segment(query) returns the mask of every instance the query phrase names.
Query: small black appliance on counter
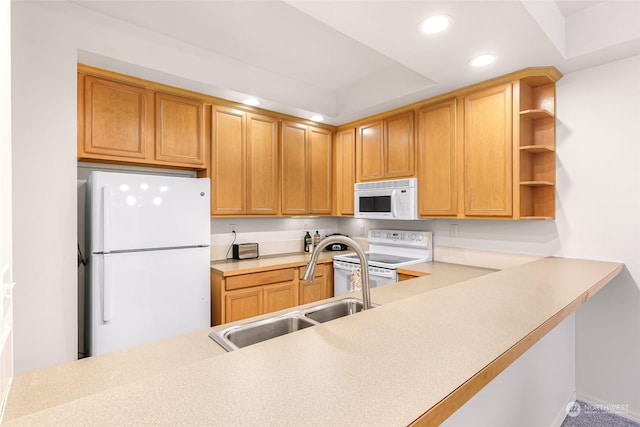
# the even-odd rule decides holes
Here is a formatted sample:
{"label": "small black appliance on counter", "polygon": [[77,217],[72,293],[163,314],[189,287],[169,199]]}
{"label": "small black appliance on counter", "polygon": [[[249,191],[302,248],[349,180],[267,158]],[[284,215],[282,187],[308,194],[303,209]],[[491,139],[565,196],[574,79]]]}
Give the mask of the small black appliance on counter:
{"label": "small black appliance on counter", "polygon": [[[338,243],[334,243],[332,244],[331,244],[325,248],[325,251],[344,251],[348,249],[348,247],[346,244]],[[339,233],[334,233],[329,236],[325,236],[328,237],[338,235],[348,237],[350,236]]]}

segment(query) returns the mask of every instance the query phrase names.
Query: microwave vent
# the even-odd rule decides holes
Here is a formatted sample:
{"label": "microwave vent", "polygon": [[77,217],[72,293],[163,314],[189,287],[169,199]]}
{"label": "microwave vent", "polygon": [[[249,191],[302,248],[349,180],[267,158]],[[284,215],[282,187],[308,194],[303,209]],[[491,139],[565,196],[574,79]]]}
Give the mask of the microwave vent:
{"label": "microwave vent", "polygon": [[410,188],[416,186],[416,178],[410,178],[407,179],[379,181],[360,183],[355,183],[355,190],[370,190],[392,188]]}

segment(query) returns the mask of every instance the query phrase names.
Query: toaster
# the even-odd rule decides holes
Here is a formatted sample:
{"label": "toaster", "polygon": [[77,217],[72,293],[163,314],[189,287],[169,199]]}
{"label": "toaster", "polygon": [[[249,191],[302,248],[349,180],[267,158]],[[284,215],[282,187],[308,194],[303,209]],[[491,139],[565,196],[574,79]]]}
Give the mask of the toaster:
{"label": "toaster", "polygon": [[246,259],[258,258],[259,254],[259,248],[258,243],[243,243],[239,244],[232,244],[232,258],[237,260]]}

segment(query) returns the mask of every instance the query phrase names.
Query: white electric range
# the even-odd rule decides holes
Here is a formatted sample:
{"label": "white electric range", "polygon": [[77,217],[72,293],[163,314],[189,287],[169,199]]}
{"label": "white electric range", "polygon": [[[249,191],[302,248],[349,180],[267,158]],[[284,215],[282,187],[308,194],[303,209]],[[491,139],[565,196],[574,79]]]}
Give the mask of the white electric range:
{"label": "white electric range", "polygon": [[[412,264],[432,261],[433,257],[432,250],[432,232],[426,231],[417,231],[395,230],[371,229],[368,234],[369,250],[365,252],[369,266],[369,283],[371,288],[391,283],[397,283],[397,268]],[[360,268],[360,261],[355,253],[346,255],[334,255],[334,296],[346,294],[351,291],[351,280],[353,271]]]}

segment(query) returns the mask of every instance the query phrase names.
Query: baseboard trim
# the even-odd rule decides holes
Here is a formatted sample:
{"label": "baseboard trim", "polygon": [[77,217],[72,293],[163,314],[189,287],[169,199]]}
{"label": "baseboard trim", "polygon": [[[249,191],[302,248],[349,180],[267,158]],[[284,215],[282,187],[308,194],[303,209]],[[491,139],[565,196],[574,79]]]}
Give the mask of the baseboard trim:
{"label": "baseboard trim", "polygon": [[[614,405],[612,404],[582,393],[577,393],[576,399],[597,407],[609,407]],[[610,411],[622,417],[636,422],[640,422],[640,413],[635,412],[630,410],[628,411]]]}
{"label": "baseboard trim", "polygon": [[553,421],[550,427],[560,427],[565,419],[567,415],[567,409],[568,405],[576,400],[576,393],[574,390],[570,395],[560,409]]}

